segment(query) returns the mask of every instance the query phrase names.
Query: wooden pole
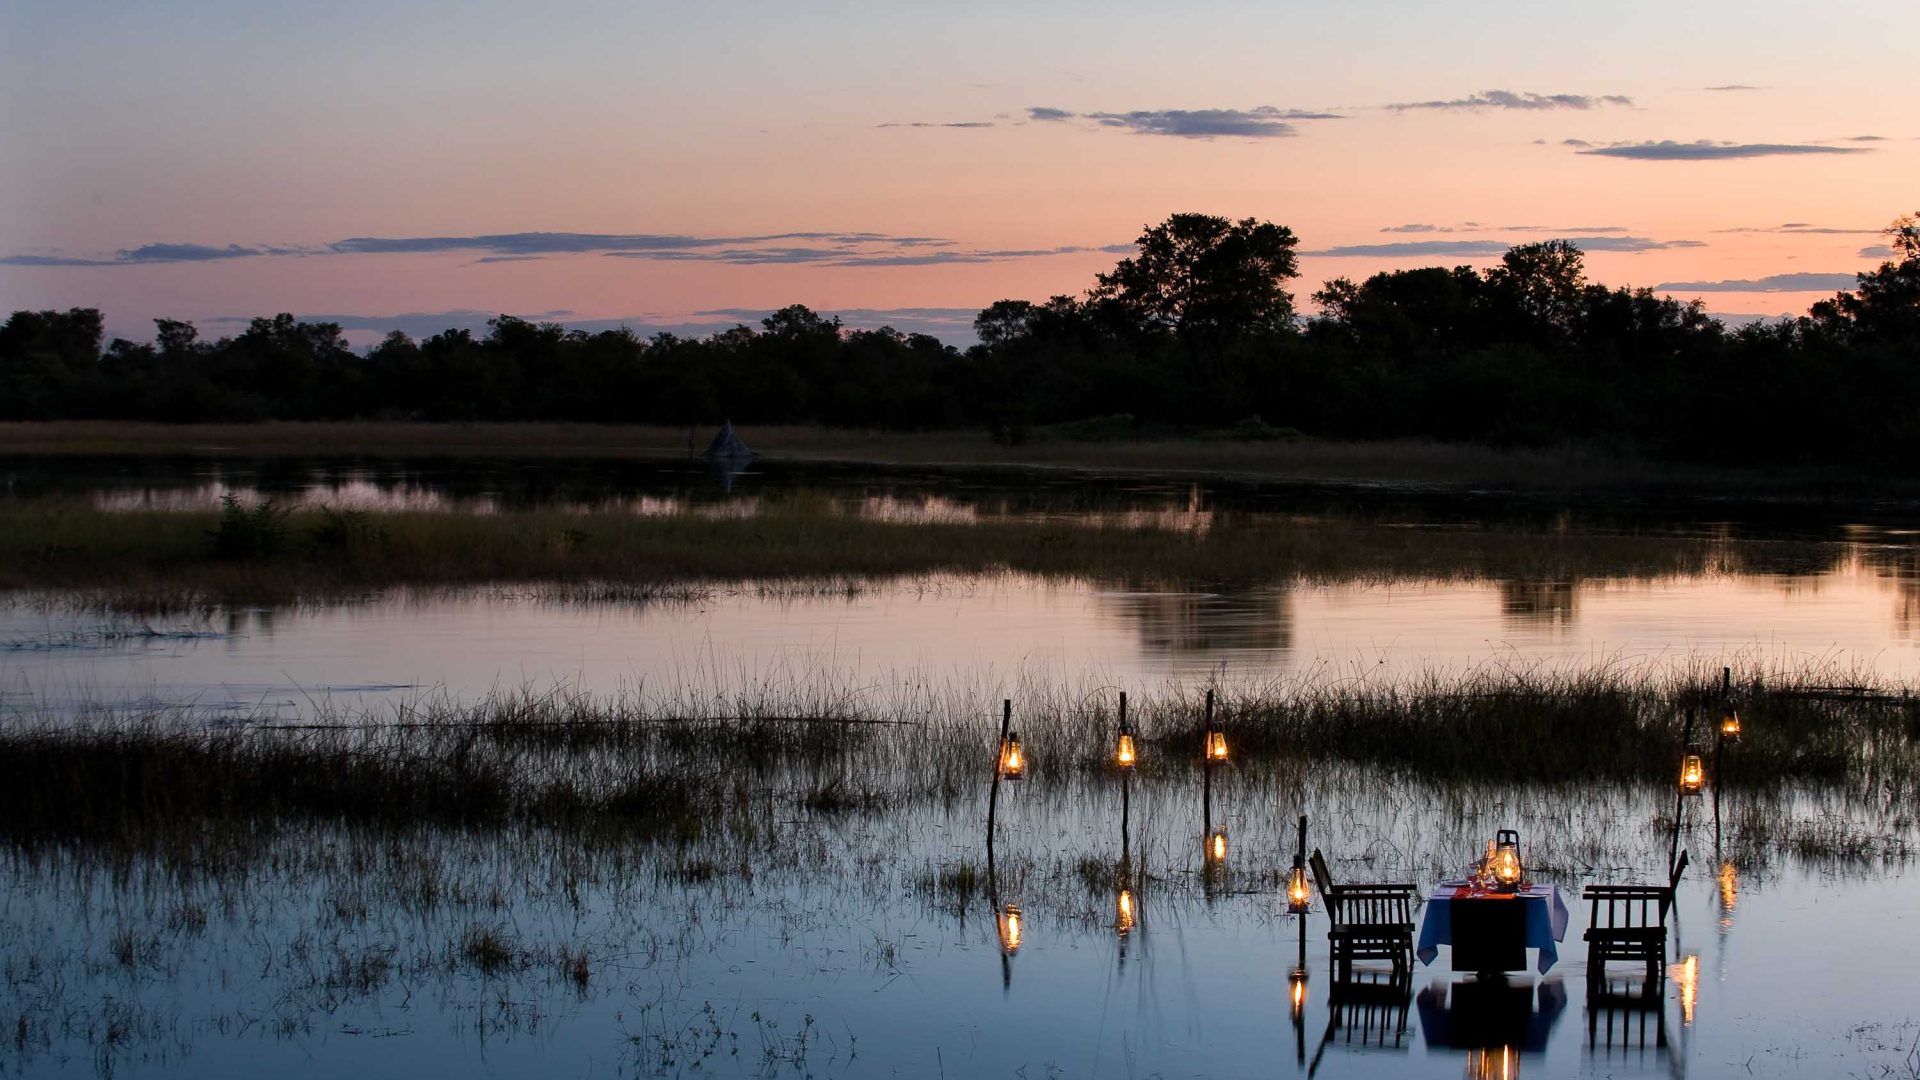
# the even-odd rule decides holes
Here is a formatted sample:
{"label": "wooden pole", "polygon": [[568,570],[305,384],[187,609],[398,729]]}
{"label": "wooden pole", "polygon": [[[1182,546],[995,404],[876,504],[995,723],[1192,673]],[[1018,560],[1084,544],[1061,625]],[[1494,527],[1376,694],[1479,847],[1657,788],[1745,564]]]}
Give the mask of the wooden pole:
{"label": "wooden pole", "polygon": [[1007,698],[1003,703],[1003,714],[999,738],[993,757],[993,771],[987,820],[987,861],[989,881],[993,880],[995,869],[994,845],[998,790],[1001,778],[1001,756],[1004,751],[1010,731],[1011,701]]}
{"label": "wooden pole", "polygon": [[[1306,815],[1300,815],[1298,823],[1298,840],[1295,859],[1293,866],[1304,867],[1306,856],[1306,839],[1308,819]],[[1301,970],[1305,970],[1306,928],[1306,914],[1302,913],[1298,920],[1298,965]]]}
{"label": "wooden pole", "polygon": [[[1686,795],[1676,779],[1676,807],[1670,844],[1669,865],[1669,879],[1678,856],[1678,846],[1681,827],[1681,819],[1684,811]],[[1683,754],[1690,751],[1692,746],[1691,739],[1694,721],[1694,713],[1691,707],[1686,710],[1683,732]]]}
{"label": "wooden pole", "polygon": [[1207,842],[1207,838],[1211,836],[1211,780],[1213,769],[1213,762],[1211,752],[1211,734],[1213,730],[1213,721],[1214,691],[1210,689],[1206,692],[1203,728],[1203,844]]}

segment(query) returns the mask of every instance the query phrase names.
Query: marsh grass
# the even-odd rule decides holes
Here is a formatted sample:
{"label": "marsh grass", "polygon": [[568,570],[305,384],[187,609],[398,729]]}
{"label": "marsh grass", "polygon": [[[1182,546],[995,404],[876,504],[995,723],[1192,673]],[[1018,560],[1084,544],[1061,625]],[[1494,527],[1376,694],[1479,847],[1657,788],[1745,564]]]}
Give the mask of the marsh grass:
{"label": "marsh grass", "polygon": [[[1844,545],[1795,541],[1748,543],[1723,539],[1515,527],[1460,529],[1382,528],[1353,519],[1287,520],[1219,513],[1203,528],[1171,528],[1129,519],[928,521],[900,522],[869,517],[824,494],[802,491],[760,498],[743,517],[688,512],[654,515],[552,508],[484,514],[409,511],[357,516],[327,508],[282,512],[268,504],[211,511],[107,511],[73,498],[0,500],[0,590],[67,590],[51,602],[140,613],[201,609],[225,603],[283,604],[357,598],[400,587],[502,590],[537,585],[564,602],[589,603],[697,600],[730,589],[773,599],[857,595],[877,581],[923,580],[951,574],[1019,573],[1057,580],[1090,580],[1121,589],[1237,587],[1301,582],[1494,580],[1522,585],[1616,578],[1651,579],[1718,574],[1806,574],[1832,571],[1853,555]],[[1864,549],[1869,570],[1910,575],[1900,552]]]}

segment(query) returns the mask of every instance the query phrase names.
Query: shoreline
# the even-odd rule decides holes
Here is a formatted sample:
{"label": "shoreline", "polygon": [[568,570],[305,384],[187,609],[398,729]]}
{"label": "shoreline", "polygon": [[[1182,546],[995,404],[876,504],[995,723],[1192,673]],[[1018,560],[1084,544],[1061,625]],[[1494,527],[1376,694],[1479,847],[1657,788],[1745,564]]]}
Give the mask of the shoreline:
{"label": "shoreline", "polygon": [[[743,426],[737,430],[762,461],[787,464],[828,464],[968,470],[1119,472],[1239,481],[1414,489],[1445,492],[1643,495],[1820,503],[1920,498],[1920,488],[1905,479],[1832,468],[1729,468],[1616,456],[1585,447],[1505,448],[1426,441],[1344,442],[1230,442],[1195,438],[1097,442],[1048,437],[1018,446],[1000,446],[978,431],[876,432],[811,427]],[[641,461],[680,458],[702,449],[710,433],[702,429],[563,423],[274,422],[222,425],[174,425],[104,421],[0,422],[0,459],[82,459],[107,457],[489,459]]]}

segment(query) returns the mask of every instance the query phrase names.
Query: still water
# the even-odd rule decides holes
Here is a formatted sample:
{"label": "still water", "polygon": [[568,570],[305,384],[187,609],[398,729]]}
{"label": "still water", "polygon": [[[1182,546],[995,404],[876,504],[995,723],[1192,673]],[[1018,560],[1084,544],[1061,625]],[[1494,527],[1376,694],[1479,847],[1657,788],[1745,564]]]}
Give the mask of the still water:
{"label": "still water", "polygon": [[[1211,816],[1232,838],[1226,876],[1207,878],[1193,776],[1134,789],[1125,842],[1111,778],[1015,786],[1004,795],[994,900],[931,895],[926,882],[982,854],[985,782],[945,803],[831,817],[770,800],[751,851],[714,837],[608,862],[537,833],[362,835],[317,826],[274,838],[243,874],[45,849],[0,859],[0,1073],[39,1076],[715,1075],[720,1076],[1910,1076],[1920,1072],[1914,806],[1816,791],[1731,798],[1727,814],[1890,837],[1865,860],[1754,846],[1723,854],[1703,800],[1688,804],[1683,844],[1694,858],[1671,915],[1668,976],[1641,1008],[1612,1008],[1588,995],[1582,885],[1659,877],[1670,791],[1532,782],[1471,792],[1349,770],[1279,776],[1251,767],[1222,776]],[[813,685],[858,694],[920,681],[988,702],[1034,685],[1149,688],[1170,682],[1383,679],[1507,666],[1826,665],[1835,681],[1920,678],[1912,506],[1727,505],[1701,498],[1581,503],[1530,497],[1133,477],[774,466],[718,478],[671,463],[254,463],[198,459],[0,466],[7,497],[84,496],[107,508],[206,508],[227,493],[311,505],[485,513],[531,505],[748,516],[764,492],[806,489],[902,524],[1011,517],[1201,529],[1218,513],[1275,521],[1352,520],[1385,530],[1530,529],[1815,545],[1822,556],[1796,572],[1504,580],[1335,581],[1142,591],[1099,581],[979,574],[877,582],[825,597],[731,586],[694,601],[584,605],[529,588],[388,594],[357,602],[131,621],[71,610],[56,596],[16,596],[0,610],[0,713],[30,720],[105,706],[222,722],[474,700],[496,690],[563,686],[609,697]],[[1448,950],[1385,1003],[1332,985],[1322,910],[1306,918],[1304,982],[1294,982],[1302,927],[1276,897],[1298,813],[1344,879],[1415,881],[1423,895],[1472,857],[1494,829],[1513,825],[1574,914],[1556,965],[1489,986],[1450,971]],[[1124,857],[1143,874],[1122,934],[1111,868]],[[473,961],[477,930],[511,943],[500,964]],[[1010,902],[1023,913],[1017,950],[995,920]],[[575,949],[588,957],[586,980],[568,975]]]}

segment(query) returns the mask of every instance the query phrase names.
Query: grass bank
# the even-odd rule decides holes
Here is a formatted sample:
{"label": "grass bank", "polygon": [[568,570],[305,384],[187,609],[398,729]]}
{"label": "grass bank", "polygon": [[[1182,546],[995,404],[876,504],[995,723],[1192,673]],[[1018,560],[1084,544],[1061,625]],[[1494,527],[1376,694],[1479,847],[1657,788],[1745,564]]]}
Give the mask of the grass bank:
{"label": "grass bank", "polygon": [[821,496],[799,493],[651,516],[618,511],[529,510],[484,514],[413,512],[370,514],[326,510],[104,511],[80,499],[0,500],[0,590],[81,590],[87,603],[120,611],[177,610],[226,602],[277,603],[332,599],[401,586],[563,585],[573,598],[619,601],[690,595],[722,583],[754,582],[784,590],[857,589],[864,580],[947,573],[1012,572],[1134,586],[1238,585],[1303,581],[1482,580],[1547,583],[1711,573],[1811,573],[1830,569],[1847,554],[1836,545],[1793,542],[1747,544],[1711,539],[1516,528],[1458,529],[1375,528],[1353,520],[1283,521],[1219,515],[1194,528],[1121,519],[1071,523],[1008,519],[961,522],[890,521]]}
{"label": "grass bank", "polygon": [[[1842,494],[1914,490],[1904,479],[1840,470],[1727,469],[1654,462],[1578,447],[1538,449],[1502,448],[1411,440],[1360,442],[1169,439],[1094,441],[1044,436],[1019,446],[997,446],[982,432],[870,432],[804,427],[744,427],[741,436],[761,455],[776,460],[947,466],[1025,467],[1163,472],[1311,481],[1429,485],[1591,493],[1602,490],[1831,499]],[[712,430],[642,426],[567,424],[277,423],[243,425],[177,425],[96,421],[0,422],[0,455],[95,456],[109,455],[310,456],[366,455],[411,458],[571,458],[644,459],[687,454],[690,442],[702,449]]]}

